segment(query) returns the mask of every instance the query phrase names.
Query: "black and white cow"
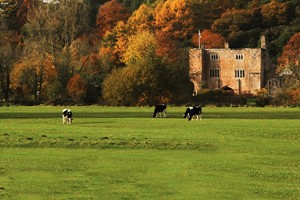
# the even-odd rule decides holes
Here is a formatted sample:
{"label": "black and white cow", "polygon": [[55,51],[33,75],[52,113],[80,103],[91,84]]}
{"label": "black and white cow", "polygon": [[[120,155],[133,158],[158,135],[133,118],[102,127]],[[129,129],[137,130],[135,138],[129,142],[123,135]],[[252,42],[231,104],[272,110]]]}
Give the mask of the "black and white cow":
{"label": "black and white cow", "polygon": [[72,116],[72,111],[69,109],[63,109],[62,113],[63,123],[64,124],[72,124],[72,119],[73,121]]}
{"label": "black and white cow", "polygon": [[162,116],[165,117],[167,116],[167,110],[166,112],[167,106],[166,104],[158,104],[160,105],[156,105],[154,110],[153,117],[154,118],[156,118],[158,115],[159,114],[161,118]]}
{"label": "black and white cow", "polygon": [[183,117],[186,118],[188,117],[189,122],[192,118],[193,120],[193,117],[197,117],[196,118],[201,120],[202,118],[202,108],[199,106],[196,106],[192,107],[188,107],[185,112]]}

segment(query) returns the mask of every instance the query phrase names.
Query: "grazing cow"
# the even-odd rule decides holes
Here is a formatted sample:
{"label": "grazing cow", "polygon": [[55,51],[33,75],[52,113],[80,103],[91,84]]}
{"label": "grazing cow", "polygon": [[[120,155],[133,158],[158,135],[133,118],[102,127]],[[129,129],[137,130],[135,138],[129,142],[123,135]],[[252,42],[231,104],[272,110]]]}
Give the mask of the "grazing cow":
{"label": "grazing cow", "polygon": [[202,118],[202,108],[199,106],[195,106],[193,107],[189,107],[185,110],[187,111],[185,112],[183,117],[185,118],[188,117],[189,122],[192,118],[193,120],[193,117],[197,117],[196,118],[201,120]]}
{"label": "grazing cow", "polygon": [[158,104],[160,105],[156,105],[154,110],[153,117],[154,118],[156,118],[158,114],[159,114],[161,118],[162,113],[164,118],[165,117],[167,116],[166,112],[167,114],[166,110],[167,106],[166,104]]}
{"label": "grazing cow", "polygon": [[62,113],[63,123],[64,124],[72,124],[72,119],[73,121],[72,116],[72,111],[69,109],[63,109]]}

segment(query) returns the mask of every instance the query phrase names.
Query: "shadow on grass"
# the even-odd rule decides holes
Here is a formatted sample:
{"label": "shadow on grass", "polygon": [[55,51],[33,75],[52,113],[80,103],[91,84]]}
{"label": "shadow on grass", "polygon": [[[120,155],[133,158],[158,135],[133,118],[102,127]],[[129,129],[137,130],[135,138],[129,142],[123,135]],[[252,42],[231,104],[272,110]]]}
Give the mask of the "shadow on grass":
{"label": "shadow on grass", "polygon": [[[203,112],[203,119],[300,119],[300,113],[296,112],[282,112],[277,111],[263,112],[229,112]],[[74,113],[73,116],[74,119],[79,118],[148,118],[152,118],[152,112],[101,112],[95,113],[81,112],[79,113]],[[29,119],[58,118],[62,117],[60,113],[52,113],[46,112],[48,113],[37,112],[31,113],[29,112],[25,113],[21,113],[15,112],[13,113],[0,113],[0,119]],[[183,118],[183,112],[168,112],[167,118]],[[162,120],[164,118],[157,118]]]}

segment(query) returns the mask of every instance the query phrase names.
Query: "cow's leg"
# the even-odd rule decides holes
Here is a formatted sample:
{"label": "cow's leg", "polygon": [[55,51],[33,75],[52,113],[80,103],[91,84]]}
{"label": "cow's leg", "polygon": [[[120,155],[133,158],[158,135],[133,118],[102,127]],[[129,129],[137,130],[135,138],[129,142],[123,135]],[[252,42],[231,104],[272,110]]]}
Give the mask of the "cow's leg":
{"label": "cow's leg", "polygon": [[164,111],[164,117],[167,117],[167,113],[168,112]]}
{"label": "cow's leg", "polygon": [[199,115],[200,120],[202,120],[202,114]]}

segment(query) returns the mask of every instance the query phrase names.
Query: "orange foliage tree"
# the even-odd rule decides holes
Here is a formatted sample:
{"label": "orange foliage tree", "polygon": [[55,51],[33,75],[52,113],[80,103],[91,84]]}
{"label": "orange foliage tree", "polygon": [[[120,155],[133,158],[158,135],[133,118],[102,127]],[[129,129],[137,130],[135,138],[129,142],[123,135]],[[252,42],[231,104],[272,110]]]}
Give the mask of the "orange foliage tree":
{"label": "orange foliage tree", "polygon": [[300,104],[300,89],[298,88],[293,88],[295,89],[290,89],[289,92],[289,104],[295,106],[299,106]]}
{"label": "orange foliage tree", "polygon": [[[293,35],[284,47],[282,53],[282,54],[278,59],[277,73],[282,73],[282,83],[283,87],[282,86],[277,95],[277,99],[284,100],[285,100],[285,104],[297,106],[299,106],[300,104],[300,52],[300,33],[298,32]],[[288,74],[283,73],[286,70],[291,72],[293,73],[286,73]],[[286,98],[285,99],[281,98],[282,96]]]}
{"label": "orange foliage tree", "polygon": [[17,20],[20,25],[21,26],[22,26],[26,23],[27,19],[27,14],[29,10],[30,9],[34,6],[38,4],[38,0],[24,0],[17,11],[16,16]]}
{"label": "orange foliage tree", "polygon": [[154,24],[156,37],[158,40],[158,47],[157,51],[160,56],[168,56],[172,60],[176,59],[180,53],[178,51],[180,47],[180,42],[186,40],[191,33],[192,27],[191,11],[186,1],[184,0],[168,0],[164,2],[163,1],[159,3],[156,7],[154,11]]}
{"label": "orange foliage tree", "polygon": [[170,34],[174,37],[171,38],[182,40],[186,39],[187,37],[190,33],[192,29],[192,26],[191,11],[186,1],[187,0],[167,0],[167,1],[163,3],[163,2],[159,4],[156,8],[154,12],[154,16],[155,24],[156,28],[164,34]]}
{"label": "orange foliage tree", "polygon": [[10,76],[11,78],[11,88],[14,92],[14,98],[21,103],[31,102],[40,103],[41,99],[49,99],[49,93],[47,92],[55,80],[57,76],[57,74],[52,62],[47,58],[42,64],[38,59],[31,57],[26,57],[19,62],[15,64]]}
{"label": "orange foliage tree", "polygon": [[86,97],[87,87],[87,83],[83,80],[79,74],[77,74],[70,78],[69,83],[68,81],[67,88],[68,94],[72,99],[73,100],[77,103],[81,103],[84,99]]}
{"label": "orange foliage tree", "polygon": [[[201,44],[205,44],[205,48],[222,48],[224,47],[224,43],[225,41],[224,37],[217,33],[213,33],[212,31],[208,30],[203,30],[201,33],[201,38],[200,40]],[[193,43],[195,46],[199,46],[199,34],[194,34],[192,39]]]}
{"label": "orange foliage tree", "polygon": [[252,13],[247,10],[243,9],[236,9],[234,8],[223,13],[220,19],[215,20],[211,27],[212,31],[220,33],[224,36],[226,37],[232,33],[232,32],[236,32],[240,30],[248,30],[251,24],[251,14]]}
{"label": "orange foliage tree", "polygon": [[19,63],[15,65],[14,69],[10,75],[11,75],[11,88],[14,92],[14,99],[19,103],[26,103],[33,102],[36,98],[37,87],[38,73],[36,70],[35,66],[31,65],[27,65],[23,63]]}
{"label": "orange foliage tree", "polygon": [[278,64],[277,71],[279,72],[284,69],[287,65],[298,65],[299,67],[300,51],[300,32],[294,34],[283,48],[282,54],[281,55],[278,59]]}
{"label": "orange foliage tree", "polygon": [[111,31],[117,24],[120,20],[125,22],[129,18],[130,14],[129,10],[116,0],[114,0],[107,2],[99,7],[98,13],[96,18],[96,22],[98,29],[98,33],[101,38],[107,31]]}
{"label": "orange foliage tree", "polygon": [[283,24],[287,22],[289,13],[288,12],[288,3],[280,3],[276,0],[272,0],[270,3],[264,4],[261,8],[261,13],[263,17],[263,24],[265,24],[265,26],[276,25],[278,25]]}

